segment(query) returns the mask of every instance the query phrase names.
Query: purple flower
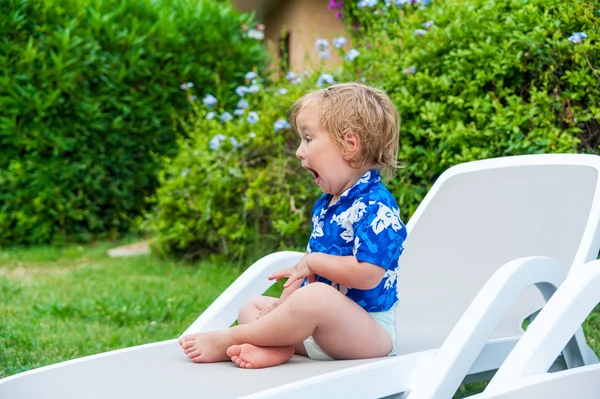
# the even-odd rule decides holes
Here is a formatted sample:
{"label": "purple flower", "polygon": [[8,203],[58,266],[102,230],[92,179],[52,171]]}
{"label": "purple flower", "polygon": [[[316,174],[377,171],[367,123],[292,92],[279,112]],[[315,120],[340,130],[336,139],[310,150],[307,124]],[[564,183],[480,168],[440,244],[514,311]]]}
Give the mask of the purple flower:
{"label": "purple flower", "polygon": [[237,108],[241,109],[245,109],[248,108],[249,104],[248,103],[245,99],[241,99],[237,104]]}
{"label": "purple flower", "polygon": [[347,41],[344,36],[340,36],[333,39],[333,44],[335,48],[340,48],[344,46],[347,42]]}
{"label": "purple flower", "polygon": [[317,86],[321,88],[324,85],[331,85],[336,83],[332,75],[324,73],[320,75],[317,81]]}
{"label": "purple flower", "polygon": [[207,114],[205,118],[205,119],[210,120],[214,119],[214,118],[216,115],[216,113],[212,111],[208,113]]}
{"label": "purple flower", "polygon": [[385,4],[387,8],[388,7],[393,3],[399,8],[401,8],[406,4],[410,2],[410,0],[385,0]]}
{"label": "purple flower", "polygon": [[329,51],[321,51],[323,52],[319,52],[319,59],[323,60],[327,60],[331,58]]}
{"label": "purple flower", "polygon": [[210,140],[209,144],[209,148],[214,151],[220,148],[222,141],[226,140],[226,138],[225,136],[221,134],[217,134]]}
{"label": "purple flower", "polygon": [[582,42],[584,39],[588,38],[588,35],[586,33],[582,32],[574,32],[568,39],[568,40],[575,44]]}
{"label": "purple flower", "polygon": [[427,35],[427,31],[428,30],[418,29],[414,31],[414,34],[419,37],[421,37],[425,35],[426,33]]}
{"label": "purple flower", "polygon": [[264,39],[264,32],[261,31],[256,29],[250,29],[247,34],[248,37],[256,40],[260,40]]}
{"label": "purple flower", "polygon": [[233,111],[234,115],[239,116],[243,116],[245,112],[243,109],[237,109]]}
{"label": "purple flower", "polygon": [[357,7],[359,8],[368,7],[373,7],[377,5],[378,4],[378,0],[361,0],[357,3]]}
{"label": "purple flower", "polygon": [[245,94],[249,92],[248,87],[244,86],[238,86],[235,90],[237,95],[238,94],[241,97],[245,95]]}
{"label": "purple flower", "polygon": [[245,80],[252,80],[258,77],[258,74],[256,72],[252,71],[245,74]]}
{"label": "purple flower", "polygon": [[315,42],[315,46],[317,51],[320,52],[328,52],[330,47],[328,41],[325,39],[317,39]]}
{"label": "purple flower", "polygon": [[416,73],[416,69],[415,66],[410,66],[410,67],[403,70],[403,73],[407,75],[414,75]]}
{"label": "purple flower", "polygon": [[352,61],[361,54],[355,49],[351,49],[346,53],[345,58],[346,60],[351,62]]}
{"label": "purple flower", "polygon": [[189,89],[194,87],[194,84],[192,82],[189,82],[185,83],[179,86],[183,90]]}
{"label": "purple flower", "polygon": [[259,117],[257,113],[253,111],[250,111],[246,119],[246,121],[250,124],[255,124],[259,121]]}
{"label": "purple flower", "polygon": [[287,129],[291,128],[290,124],[284,119],[279,119],[281,120],[277,120],[274,124],[274,131],[276,132],[282,129]]}
{"label": "purple flower", "polygon": [[330,0],[329,9],[332,10],[345,7],[344,6],[344,3],[340,1],[336,0]]}
{"label": "purple flower", "polygon": [[297,76],[293,71],[292,73],[291,71],[286,74],[286,79],[289,81],[291,81],[297,77]]}
{"label": "purple flower", "polygon": [[233,137],[229,137],[229,140],[232,145],[234,148],[238,148],[240,145],[238,141]]}
{"label": "purple flower", "polygon": [[423,22],[423,27],[427,29],[429,29],[434,26],[435,22],[431,20],[429,21],[428,21],[424,23]]}
{"label": "purple flower", "polygon": [[217,103],[217,99],[213,96],[211,94],[207,94],[202,100],[204,104],[208,107],[212,107],[213,106]]}
{"label": "purple flower", "polygon": [[224,122],[228,122],[232,120],[233,118],[233,116],[228,112],[223,112],[220,117],[220,121],[224,123]]}

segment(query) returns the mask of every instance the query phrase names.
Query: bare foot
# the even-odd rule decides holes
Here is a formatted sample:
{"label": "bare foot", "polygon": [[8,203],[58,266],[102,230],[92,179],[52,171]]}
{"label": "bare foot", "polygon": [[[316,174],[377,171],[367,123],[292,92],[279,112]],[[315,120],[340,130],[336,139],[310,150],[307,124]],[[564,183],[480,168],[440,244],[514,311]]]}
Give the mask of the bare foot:
{"label": "bare foot", "polygon": [[231,360],[241,368],[252,369],[264,368],[274,366],[287,362],[294,354],[294,345],[277,347],[260,347],[246,343],[241,345],[233,345],[228,348],[226,353],[231,359]]}
{"label": "bare foot", "polygon": [[190,335],[180,338],[179,343],[183,349],[188,358],[197,363],[204,363],[217,362],[229,360],[229,357],[226,352],[227,348],[233,344],[226,329],[225,331],[215,331]]}

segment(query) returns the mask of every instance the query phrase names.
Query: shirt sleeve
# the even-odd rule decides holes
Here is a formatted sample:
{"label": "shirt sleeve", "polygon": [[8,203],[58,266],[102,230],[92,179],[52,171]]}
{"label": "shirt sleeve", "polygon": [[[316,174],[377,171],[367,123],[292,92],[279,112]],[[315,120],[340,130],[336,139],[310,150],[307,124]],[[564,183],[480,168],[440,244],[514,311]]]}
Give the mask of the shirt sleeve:
{"label": "shirt sleeve", "polygon": [[406,228],[400,219],[398,209],[394,207],[391,208],[385,204],[379,201],[370,201],[363,216],[354,224],[354,241],[353,252],[357,260],[361,262],[366,262],[383,267],[385,270],[394,269],[403,250],[403,244],[406,237]]}

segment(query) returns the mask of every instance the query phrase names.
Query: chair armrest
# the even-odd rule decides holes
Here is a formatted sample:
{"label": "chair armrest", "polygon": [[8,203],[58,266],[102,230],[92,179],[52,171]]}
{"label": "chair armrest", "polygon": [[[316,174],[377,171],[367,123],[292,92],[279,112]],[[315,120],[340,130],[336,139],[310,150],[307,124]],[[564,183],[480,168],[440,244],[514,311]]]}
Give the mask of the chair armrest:
{"label": "chair armrest", "polygon": [[263,294],[274,282],[267,279],[268,276],[279,269],[292,267],[301,259],[304,254],[299,252],[289,251],[283,251],[270,254],[260,259],[252,265],[243,273],[185,330],[184,335],[205,331],[228,328],[237,318],[238,311],[251,297]]}
{"label": "chair armrest", "polygon": [[526,377],[547,372],[554,360],[581,325],[589,314],[600,301],[600,261],[593,261],[573,270],[557,292],[540,313],[498,371],[486,390],[492,392],[503,389],[503,383],[519,378]]}
{"label": "chair armrest", "polygon": [[533,285],[539,289],[546,301],[553,295],[557,288],[565,279],[564,273],[557,263],[546,257],[528,257],[514,260],[507,263],[497,270],[479,292],[444,342],[429,366],[416,379],[408,399],[433,399],[448,398],[452,396],[507,312],[525,289]]}

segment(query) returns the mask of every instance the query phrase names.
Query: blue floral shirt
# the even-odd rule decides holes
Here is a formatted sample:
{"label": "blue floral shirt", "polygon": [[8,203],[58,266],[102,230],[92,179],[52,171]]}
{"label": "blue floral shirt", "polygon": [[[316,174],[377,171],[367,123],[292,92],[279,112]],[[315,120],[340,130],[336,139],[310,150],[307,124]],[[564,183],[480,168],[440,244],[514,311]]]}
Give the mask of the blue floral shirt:
{"label": "blue floral shirt", "polygon": [[400,219],[397,202],[381,181],[379,170],[371,170],[364,174],[352,187],[342,194],[338,202],[329,207],[329,203],[333,196],[325,193],[313,207],[312,222],[313,228],[306,251],[324,253],[331,255],[346,256],[354,255],[358,261],[365,262],[380,266],[387,271],[378,286],[369,290],[363,290],[343,286],[317,275],[315,280],[332,286],[357,303],[368,312],[376,312],[388,310],[397,302],[397,283],[398,261],[403,249],[403,245],[407,234],[405,226]]}

